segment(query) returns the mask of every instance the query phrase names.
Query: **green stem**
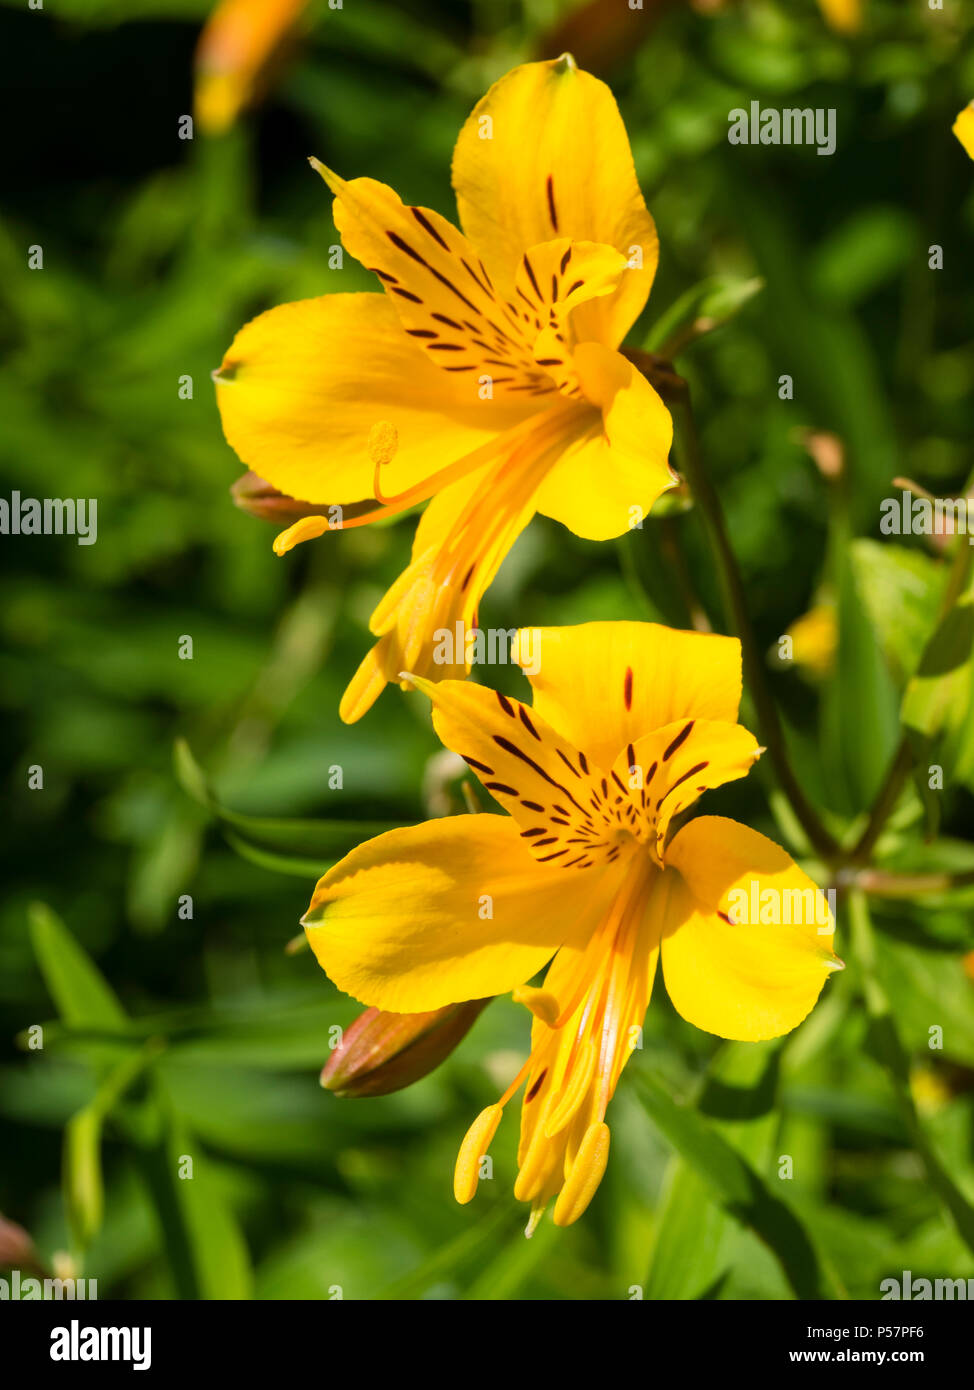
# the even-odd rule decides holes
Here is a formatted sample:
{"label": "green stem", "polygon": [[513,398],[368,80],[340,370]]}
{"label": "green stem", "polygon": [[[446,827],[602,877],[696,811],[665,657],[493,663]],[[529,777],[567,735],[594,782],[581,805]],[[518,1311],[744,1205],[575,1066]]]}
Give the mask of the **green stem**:
{"label": "green stem", "polygon": [[974,1252],[974,1210],[966,1196],[955,1183],[920,1124],[910,1087],[910,1058],[899,1035],[889,1001],[877,973],[877,950],[867,903],[861,890],[849,894],[849,917],[851,942],[863,982],[865,1001],[870,1021],[871,1051],[883,1064],[890,1078],[899,1110],[910,1140],[925,1166],[931,1187],[950,1214],[959,1234],[969,1248]]}
{"label": "green stem", "polygon": [[866,826],[847,856],[847,863],[861,863],[867,861],[888,819],[895,807],[912,766],[912,756],[908,740],[904,734],[900,741],[883,783],[871,808]]}
{"label": "green stem", "polygon": [[828,862],[838,853],[839,846],[805,795],[791,767],[783,731],[774,702],[765,683],[763,663],[749,619],[743,585],[718,496],[703,465],[692,409],[688,384],[666,363],[652,357],[645,364],[641,353],[637,364],[669,406],[674,420],[677,463],[684,475],[702,516],[715,554],[728,615],[741,643],[744,675],[757,715],[762,739],[767,747],[780,784],[812,847]]}
{"label": "green stem", "polygon": [[958,873],[938,872],[917,873],[897,872],[875,869],[864,869],[856,873],[851,881],[852,885],[869,894],[892,898],[910,898],[916,895],[941,894],[974,886],[974,869]]}

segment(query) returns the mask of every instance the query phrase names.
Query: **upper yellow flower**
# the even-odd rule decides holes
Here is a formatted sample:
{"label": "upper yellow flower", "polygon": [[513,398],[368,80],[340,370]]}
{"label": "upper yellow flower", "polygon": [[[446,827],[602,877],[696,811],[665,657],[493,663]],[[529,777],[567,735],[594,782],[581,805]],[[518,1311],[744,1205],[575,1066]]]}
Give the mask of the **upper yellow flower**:
{"label": "upper yellow flower", "polygon": [[334,214],[345,248],[380,278],[383,293],[335,294],[272,309],[239,332],[215,377],[225,436],[246,464],[284,494],[328,507],[375,498],[378,506],[355,518],[304,517],[277,538],[277,553],[336,526],[356,526],[434,498],[417,526],[411,563],[372,615],[377,642],[346,690],[339,712],[350,723],[367,711],[387,682],[406,669],[436,679],[467,675],[462,652],[451,666],[433,662],[433,634],[440,628],[475,627],[478,603],[516,537],[537,510],[591,540],[622,535],[675,480],[667,462],[673,424],[657,393],[617,349],[647,300],[659,255],[655,228],[637,184],[626,133],[610,89],[566,58],[518,67],[493,86],[461,130],[452,165],[462,232],[433,210],[404,204],[389,187],[367,178],[345,181],[313,161],[335,195]]}
{"label": "upper yellow flower", "polygon": [[[433,702],[435,729],[445,745],[460,754],[510,816],[464,815],[388,832],[355,849],[319,881],[303,925],[320,964],[341,989],[380,1009],[411,1013],[512,990],[534,1013],[531,1055],[501,1100],[481,1113],[461,1147],[455,1183],[457,1199],[468,1202],[476,1190],[479,1164],[508,1100],[526,1082],[515,1195],[532,1204],[532,1223],[554,1196],[556,1224],[569,1224],[581,1214],[599,1183],[608,1153],[607,1105],[638,1037],[660,955],[669,996],[684,1019],[725,1039],[762,1040],[785,1034],[809,1014],[830,971],[842,965],[832,953],[833,917],[811,881],[778,845],[732,820],[704,815],[673,829],[701,792],[745,775],[762,750],[736,719],[741,691],[741,648],[736,640],[636,623],[597,623],[542,632],[532,708],[472,682],[416,680]],[[541,990],[525,985],[554,956]]]}

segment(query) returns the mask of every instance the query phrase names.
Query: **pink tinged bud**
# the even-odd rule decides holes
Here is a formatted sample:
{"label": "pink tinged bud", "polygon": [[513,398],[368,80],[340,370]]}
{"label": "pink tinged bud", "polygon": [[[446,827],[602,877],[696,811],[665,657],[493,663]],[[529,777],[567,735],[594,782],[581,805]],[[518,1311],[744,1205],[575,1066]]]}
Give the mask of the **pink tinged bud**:
{"label": "pink tinged bud", "polygon": [[19,1268],[23,1270],[40,1270],[41,1263],[31,1237],[25,1229],[0,1215],[0,1268]]}
{"label": "pink tinged bud", "polygon": [[346,1030],[342,1041],[321,1073],[321,1085],[338,1096],[357,1098],[383,1095],[405,1088],[429,1074],[446,1059],[465,1036],[490,999],[482,999],[449,1006],[434,1011],[414,1014],[399,1014],[369,1008]]}
{"label": "pink tinged bud", "polygon": [[317,516],[327,517],[333,529],[340,529],[343,518],[351,519],[376,507],[373,500],[341,506],[301,501],[279,491],[253,471],[247,471],[231,485],[230,492],[235,505],[252,516],[278,524],[289,524],[304,517]]}
{"label": "pink tinged bud", "polygon": [[256,517],[277,523],[290,521],[306,516],[326,513],[328,508],[298,501],[280,492],[253,471],[248,471],[233,483],[230,490],[234,503],[243,510]]}

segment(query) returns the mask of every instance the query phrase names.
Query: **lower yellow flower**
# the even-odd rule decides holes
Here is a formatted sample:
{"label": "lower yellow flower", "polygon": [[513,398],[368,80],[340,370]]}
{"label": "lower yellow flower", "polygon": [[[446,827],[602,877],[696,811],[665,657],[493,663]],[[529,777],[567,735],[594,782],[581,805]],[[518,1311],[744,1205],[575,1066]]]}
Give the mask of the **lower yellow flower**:
{"label": "lower yellow flower", "polygon": [[[758,1041],[788,1033],[811,1011],[830,971],[842,966],[831,950],[834,921],[812,882],[783,850],[761,835],[728,819],[704,815],[673,828],[700,793],[746,775],[762,750],[737,720],[741,689],[741,650],[737,640],[636,623],[598,623],[531,633],[532,707],[471,682],[413,680],[432,700],[434,727],[445,745],[459,754],[510,816],[466,815],[392,831],[358,847],[319,881],[303,923],[319,963],[341,989],[380,1009],[412,1013],[511,990],[534,1014],[531,1055],[503,1096],[478,1117],[460,1148],[454,1193],[464,1203],[476,1193],[479,1166],[507,1103],[525,1085],[515,1195],[533,1207],[530,1229],[553,1198],[555,1223],[568,1225],[584,1212],[601,1179],[609,1151],[606,1109],[638,1038],[659,959],[672,1003],[686,1020],[723,1038]],[[554,956],[542,989],[526,984]]]}

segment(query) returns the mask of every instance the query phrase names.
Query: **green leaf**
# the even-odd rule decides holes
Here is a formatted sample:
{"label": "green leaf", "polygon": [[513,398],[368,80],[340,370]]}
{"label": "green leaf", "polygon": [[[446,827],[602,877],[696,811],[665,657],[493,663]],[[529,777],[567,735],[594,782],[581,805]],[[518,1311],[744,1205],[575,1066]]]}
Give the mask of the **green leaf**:
{"label": "green leaf", "polygon": [[894,543],[857,537],[849,547],[853,576],[865,610],[875,629],[884,653],[899,677],[904,681],[913,675],[930,634],[935,625],[947,582],[947,568],[925,552]]}
{"label": "green leaf", "polygon": [[896,274],[911,258],[915,241],[915,230],[910,216],[897,206],[882,205],[859,208],[826,235],[815,249],[810,265],[810,280],[825,302],[841,306],[853,305],[863,299]]}
{"label": "green leaf", "polygon": [[[908,686],[902,702],[901,718],[913,742],[958,779],[974,788],[974,568],[965,549],[960,559],[968,571],[965,584],[957,601],[942,618],[926,646],[917,670]],[[930,746],[932,740],[939,740],[935,750]]]}
{"label": "green leaf", "polygon": [[636,1089],[652,1120],[735,1219],[755,1232],[776,1256],[797,1298],[826,1298],[833,1295],[814,1244],[798,1217],[783,1201],[773,1195],[752,1167],[697,1111],[674,1101],[655,1079],[639,1073],[636,1078]]}
{"label": "green leaf", "polygon": [[644,345],[645,350],[669,357],[675,356],[691,341],[728,323],[765,285],[760,277],[744,280],[734,276],[717,275],[703,280],[680,296],[653,326]]}
{"label": "green leaf", "polygon": [[[158,1142],[142,1150],[142,1167],[158,1213],[170,1263],[180,1297],[195,1300],[250,1299],[253,1292],[253,1273],[248,1247],[239,1224],[210,1165],[214,1163],[184,1126],[174,1121],[167,1124]],[[161,1099],[156,1102],[164,1112],[167,1108]]]}
{"label": "green leaf", "polygon": [[104,1191],[101,1164],[101,1144],[103,1116],[97,1105],[89,1105],[73,1116],[66,1125],[64,1139],[64,1193],[69,1223],[77,1241],[84,1249],[101,1227],[104,1207]]}
{"label": "green leaf", "polygon": [[337,820],[255,817],[232,811],[219,802],[185,741],[179,738],[174,745],[174,762],[176,777],[185,792],[218,820],[225,831],[234,832],[227,839],[241,853],[243,845],[256,854],[265,856],[262,861],[265,867],[292,874],[318,873],[364,841],[398,827],[395,822],[361,822]]}
{"label": "green leaf", "polygon": [[86,1247],[101,1227],[104,1209],[104,1191],[101,1160],[101,1147],[104,1122],[127,1090],[159,1051],[159,1044],[153,1041],[146,1044],[136,1053],[127,1057],[105,1077],[91,1102],[71,1117],[65,1128],[63,1163],[64,1196],[70,1226],[77,1242],[82,1248]]}
{"label": "green leaf", "polygon": [[[660,1207],[644,1297],[655,1300],[700,1298],[716,1285],[734,1257],[736,1228],[728,1212],[713,1195],[704,1177],[682,1157],[676,1155],[671,1165]],[[770,1157],[770,1146],[777,1124],[775,1110],[778,1046],[729,1043],[715,1056],[700,1097],[699,1109],[717,1122],[716,1127],[746,1161],[761,1169]],[[697,1252],[693,1261],[686,1258],[688,1248]]]}
{"label": "green leaf", "polygon": [[52,910],[44,904],[36,903],[31,906],[29,913],[30,936],[38,966],[61,1018],[70,1027],[98,1029],[104,1031],[123,1031],[127,1026],[127,1018],[118,999],[95,964]]}
{"label": "green leaf", "polygon": [[835,537],[839,566],[838,587],[839,634],[836,672],[825,693],[822,710],[824,744],[833,774],[844,794],[845,808],[857,812],[871,803],[885,775],[897,741],[898,731],[896,691],[860,588],[850,550],[841,536]]}
{"label": "green leaf", "polygon": [[974,1205],[954,1180],[920,1121],[910,1089],[910,1055],[903,1042],[879,968],[880,954],[877,950],[867,899],[859,890],[849,894],[849,919],[853,949],[863,977],[866,1006],[870,1021],[867,1050],[887,1071],[902,1116],[914,1147],[922,1158],[930,1185],[952,1218],[958,1233],[970,1250],[974,1253]]}

